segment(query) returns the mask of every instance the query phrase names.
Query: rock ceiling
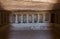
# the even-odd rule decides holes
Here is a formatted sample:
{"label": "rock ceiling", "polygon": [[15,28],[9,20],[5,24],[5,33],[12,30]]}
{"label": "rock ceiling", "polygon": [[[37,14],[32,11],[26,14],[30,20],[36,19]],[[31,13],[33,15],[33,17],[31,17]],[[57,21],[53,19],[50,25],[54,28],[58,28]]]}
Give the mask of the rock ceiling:
{"label": "rock ceiling", "polygon": [[0,0],[1,4],[2,5],[4,9],[9,10],[51,10],[53,7],[55,3],[56,5],[57,1],[58,0]]}

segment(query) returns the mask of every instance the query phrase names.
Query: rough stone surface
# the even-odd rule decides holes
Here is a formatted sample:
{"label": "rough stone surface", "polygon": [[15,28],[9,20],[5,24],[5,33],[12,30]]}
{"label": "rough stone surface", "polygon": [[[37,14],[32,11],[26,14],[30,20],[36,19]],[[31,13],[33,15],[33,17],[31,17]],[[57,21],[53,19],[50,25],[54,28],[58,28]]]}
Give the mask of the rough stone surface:
{"label": "rough stone surface", "polygon": [[9,10],[52,10],[53,6],[57,3],[59,2],[56,0],[43,0],[45,1],[42,0],[39,2],[32,0],[34,1],[27,1],[29,0],[24,1],[26,0],[20,1],[22,0],[18,1],[20,0],[0,0],[0,2],[1,2],[4,9]]}

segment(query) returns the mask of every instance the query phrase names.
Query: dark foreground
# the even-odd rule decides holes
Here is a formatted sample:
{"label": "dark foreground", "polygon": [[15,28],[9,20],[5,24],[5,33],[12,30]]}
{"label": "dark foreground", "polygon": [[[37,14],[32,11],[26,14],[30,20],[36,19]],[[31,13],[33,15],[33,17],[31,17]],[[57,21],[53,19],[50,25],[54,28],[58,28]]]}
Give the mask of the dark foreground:
{"label": "dark foreground", "polygon": [[[0,36],[0,39],[52,39],[53,38],[53,34],[49,31],[42,31],[44,30],[40,31],[28,31],[24,30],[26,31],[11,31],[7,33],[8,32],[3,32],[5,33],[1,35],[3,36]],[[0,34],[1,34],[1,33],[0,32]]]}
{"label": "dark foreground", "polygon": [[22,30],[24,31],[18,30],[20,31],[16,30],[18,31],[14,30],[7,29],[1,32],[0,33],[0,39],[59,39],[57,38],[56,37],[55,35],[52,31],[48,30],[33,30],[35,31],[31,30],[27,31],[29,30]]}

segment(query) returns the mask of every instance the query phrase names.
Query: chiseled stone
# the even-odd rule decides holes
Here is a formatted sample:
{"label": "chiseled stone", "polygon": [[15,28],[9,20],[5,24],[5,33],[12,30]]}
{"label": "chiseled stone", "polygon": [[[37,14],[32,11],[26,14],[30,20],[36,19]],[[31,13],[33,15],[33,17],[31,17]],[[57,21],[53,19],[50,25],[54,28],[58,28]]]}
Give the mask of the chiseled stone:
{"label": "chiseled stone", "polygon": [[45,1],[42,0],[38,1],[40,0],[35,1],[37,0],[29,0],[31,1],[25,0],[0,0],[2,5],[4,9],[9,10],[52,10],[53,6],[59,1],[53,0],[43,0]]}

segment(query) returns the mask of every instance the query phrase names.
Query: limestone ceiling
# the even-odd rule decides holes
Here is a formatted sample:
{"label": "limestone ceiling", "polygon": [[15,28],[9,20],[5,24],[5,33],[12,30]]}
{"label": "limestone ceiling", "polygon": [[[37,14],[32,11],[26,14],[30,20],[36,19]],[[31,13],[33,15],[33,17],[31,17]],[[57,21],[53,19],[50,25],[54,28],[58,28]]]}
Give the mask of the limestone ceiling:
{"label": "limestone ceiling", "polygon": [[57,3],[57,1],[55,0],[36,0],[38,1],[34,0],[0,0],[1,4],[2,5],[4,9],[9,10],[27,10],[25,9],[30,10],[30,9],[33,10],[51,10],[55,3]]}

